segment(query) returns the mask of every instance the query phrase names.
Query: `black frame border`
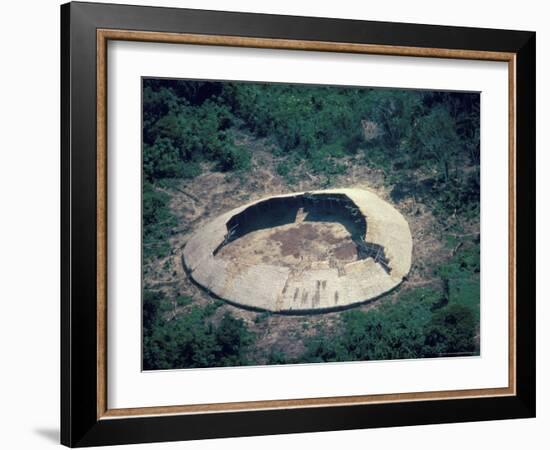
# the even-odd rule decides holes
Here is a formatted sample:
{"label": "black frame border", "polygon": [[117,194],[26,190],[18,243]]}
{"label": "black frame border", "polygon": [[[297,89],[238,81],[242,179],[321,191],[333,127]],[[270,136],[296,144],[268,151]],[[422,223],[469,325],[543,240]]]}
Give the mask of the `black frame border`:
{"label": "black frame border", "polygon": [[[321,431],[534,417],[536,409],[535,386],[535,49],[536,34],[532,32],[289,16],[72,2],[61,7],[61,444],[73,447]],[[504,52],[516,53],[516,350],[516,395],[512,396],[285,409],[107,419],[97,419],[97,309],[96,142],[96,29],[134,30],[385,45]]]}

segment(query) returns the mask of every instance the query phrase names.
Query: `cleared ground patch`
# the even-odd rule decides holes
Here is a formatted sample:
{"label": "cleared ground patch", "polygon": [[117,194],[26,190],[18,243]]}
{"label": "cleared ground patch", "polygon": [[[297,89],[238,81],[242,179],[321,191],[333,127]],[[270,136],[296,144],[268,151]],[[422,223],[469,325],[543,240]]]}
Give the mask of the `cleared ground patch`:
{"label": "cleared ground patch", "polygon": [[290,267],[295,267],[329,259],[339,262],[349,262],[357,260],[357,249],[350,234],[343,225],[333,222],[301,222],[279,226],[275,229],[257,230],[225,246],[219,253],[219,257],[229,260],[244,259],[253,264],[262,262]]}

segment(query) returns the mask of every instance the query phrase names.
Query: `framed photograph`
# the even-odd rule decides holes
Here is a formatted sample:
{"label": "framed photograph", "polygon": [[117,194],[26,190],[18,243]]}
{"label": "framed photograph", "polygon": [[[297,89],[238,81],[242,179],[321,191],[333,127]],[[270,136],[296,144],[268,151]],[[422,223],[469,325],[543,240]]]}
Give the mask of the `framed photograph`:
{"label": "framed photograph", "polygon": [[535,417],[535,33],[531,32],[70,2],[61,7],[62,118],[61,442],[70,447]]}

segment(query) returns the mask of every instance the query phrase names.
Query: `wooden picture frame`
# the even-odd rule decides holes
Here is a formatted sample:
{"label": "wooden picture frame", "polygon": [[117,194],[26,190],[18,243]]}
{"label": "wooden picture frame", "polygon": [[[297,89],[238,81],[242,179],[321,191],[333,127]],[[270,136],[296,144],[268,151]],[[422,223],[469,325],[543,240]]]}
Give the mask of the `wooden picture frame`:
{"label": "wooden picture frame", "polygon": [[[535,417],[535,33],[530,32],[252,14],[85,3],[76,2],[61,6],[61,120],[61,201],[62,207],[61,228],[61,443],[70,446],[83,446],[336,430],[436,423]],[[351,53],[486,60],[507,62],[509,70],[509,300],[509,383],[507,388],[260,401],[120,409],[110,409],[107,404],[107,372],[106,353],[107,331],[106,278],[107,270],[106,173],[107,169],[106,54],[108,40],[115,40]]]}

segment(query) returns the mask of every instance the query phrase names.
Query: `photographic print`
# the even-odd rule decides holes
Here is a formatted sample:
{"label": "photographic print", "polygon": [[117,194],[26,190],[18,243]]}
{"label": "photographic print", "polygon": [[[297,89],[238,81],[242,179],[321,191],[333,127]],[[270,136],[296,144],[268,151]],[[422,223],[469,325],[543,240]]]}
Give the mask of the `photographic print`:
{"label": "photographic print", "polygon": [[90,446],[374,428],[536,417],[535,294],[535,160],[536,36],[535,32],[231,12],[85,3],[74,3],[61,6],[61,289],[61,442],[68,446]]}
{"label": "photographic print", "polygon": [[480,347],[480,93],[470,92],[155,78],[142,78],[142,369],[155,370],[479,356]]}

